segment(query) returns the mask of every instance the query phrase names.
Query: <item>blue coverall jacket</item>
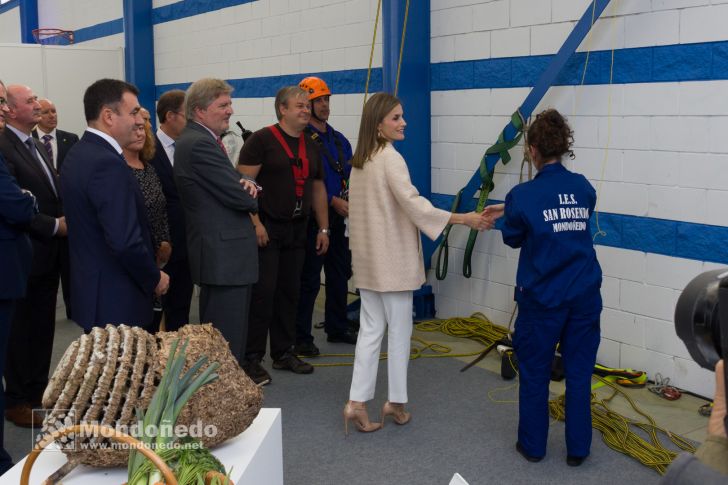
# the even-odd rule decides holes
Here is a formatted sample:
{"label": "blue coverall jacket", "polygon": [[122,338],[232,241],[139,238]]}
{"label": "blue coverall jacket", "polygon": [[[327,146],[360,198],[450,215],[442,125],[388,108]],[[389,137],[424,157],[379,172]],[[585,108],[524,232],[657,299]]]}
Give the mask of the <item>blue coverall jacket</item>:
{"label": "blue coverall jacket", "polygon": [[591,377],[600,340],[599,320],[602,307],[600,291],[602,275],[593,245],[589,221],[596,204],[596,192],[584,176],[568,171],[560,162],[543,166],[533,180],[514,187],[506,198],[502,234],[505,245],[521,248],[516,281],[515,298],[520,308],[512,341],[520,370],[518,444],[529,457],[539,458],[545,455],[549,424],[548,407],[550,370],[557,344],[562,355],[566,378],[566,454],[575,457],[589,456],[592,435],[590,398],[591,394]]}
{"label": "blue coverall jacket", "polygon": [[504,222],[502,230],[503,243],[515,248],[521,247],[515,292],[515,298],[519,305],[533,305],[554,308],[570,303],[601,286],[602,274],[595,253],[589,219],[596,205],[596,192],[583,175],[570,172],[560,162],[543,167],[533,180],[514,187],[506,197]]}

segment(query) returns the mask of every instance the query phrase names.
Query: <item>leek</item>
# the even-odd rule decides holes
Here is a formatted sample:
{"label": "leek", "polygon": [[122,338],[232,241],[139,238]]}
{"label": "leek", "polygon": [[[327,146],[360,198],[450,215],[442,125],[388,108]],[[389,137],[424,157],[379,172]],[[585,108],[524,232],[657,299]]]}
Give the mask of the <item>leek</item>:
{"label": "leek", "polygon": [[[185,404],[199,388],[215,380],[219,377],[215,372],[220,366],[216,361],[203,370],[207,357],[203,356],[180,378],[185,362],[186,350],[189,340],[185,341],[177,353],[179,340],[175,340],[171,346],[164,372],[146,412],[137,408],[137,416],[139,429],[137,438],[146,446],[154,450],[167,462],[173,460],[181,463],[185,462],[174,452],[185,451],[176,445],[191,443],[186,440],[178,440],[174,435],[174,428],[178,417]],[[151,485],[162,481],[162,474],[140,453],[134,450],[130,454],[128,465],[128,485]],[[182,466],[178,472],[185,473],[186,468]],[[199,450],[186,450],[192,452]]]}

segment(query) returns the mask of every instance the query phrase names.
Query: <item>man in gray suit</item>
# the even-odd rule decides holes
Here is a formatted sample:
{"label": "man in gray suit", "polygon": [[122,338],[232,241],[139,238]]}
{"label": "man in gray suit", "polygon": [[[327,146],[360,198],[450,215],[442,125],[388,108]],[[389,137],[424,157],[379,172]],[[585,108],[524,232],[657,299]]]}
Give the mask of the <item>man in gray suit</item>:
{"label": "man in gray suit", "polygon": [[249,214],[257,211],[257,185],[239,174],[230,163],[220,137],[229,127],[229,119],[233,113],[231,97],[232,87],[224,81],[216,79],[201,79],[190,86],[186,93],[185,114],[188,120],[186,127],[176,142],[174,157],[174,175],[185,216],[187,235],[188,254],[193,282],[201,287],[200,300],[200,322],[212,322],[228,341],[232,352],[240,364],[244,366],[251,288],[258,278],[257,241]]}

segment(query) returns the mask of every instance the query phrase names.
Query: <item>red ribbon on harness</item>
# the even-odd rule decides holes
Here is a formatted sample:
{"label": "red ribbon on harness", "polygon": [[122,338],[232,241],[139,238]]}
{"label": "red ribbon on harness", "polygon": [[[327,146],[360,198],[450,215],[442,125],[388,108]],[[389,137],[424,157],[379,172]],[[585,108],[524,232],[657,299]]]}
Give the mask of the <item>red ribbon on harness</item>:
{"label": "red ribbon on harness", "polygon": [[309,175],[309,162],[306,151],[306,145],[304,133],[300,134],[299,138],[298,157],[294,156],[288,144],[284,139],[280,131],[274,124],[268,127],[274,136],[285,151],[290,160],[295,184],[295,189],[297,200],[303,197],[305,182]]}

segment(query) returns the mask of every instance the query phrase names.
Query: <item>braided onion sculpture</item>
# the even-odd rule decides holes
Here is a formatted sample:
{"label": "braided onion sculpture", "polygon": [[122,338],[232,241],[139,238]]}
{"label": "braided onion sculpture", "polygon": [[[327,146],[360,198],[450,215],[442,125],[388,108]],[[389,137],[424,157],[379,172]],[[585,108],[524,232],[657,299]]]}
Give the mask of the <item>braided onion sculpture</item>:
{"label": "braided onion sculpture", "polygon": [[[134,408],[147,409],[165,366],[170,346],[175,339],[188,340],[185,371],[204,354],[212,362],[220,362],[219,379],[201,388],[184,407],[177,421],[177,425],[204,427],[215,432],[198,436],[206,447],[212,447],[238,435],[249,427],[261,408],[263,399],[262,392],[239,366],[229,349],[227,342],[211,324],[199,325],[186,325],[176,332],[162,332],[152,335],[138,327],[108,325],[104,328],[94,328],[89,334],[83,335],[69,346],[52,376],[43,396],[43,407],[50,411],[45,417],[42,434],[75,424],[90,423],[127,428],[138,422]],[[126,466],[129,451],[102,445],[111,443],[101,438],[68,436],[61,444],[70,461],[91,466],[106,467]]]}

